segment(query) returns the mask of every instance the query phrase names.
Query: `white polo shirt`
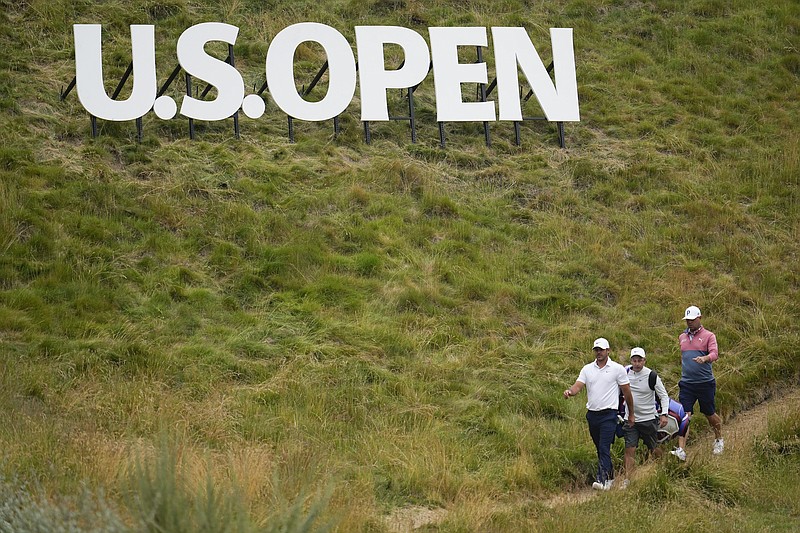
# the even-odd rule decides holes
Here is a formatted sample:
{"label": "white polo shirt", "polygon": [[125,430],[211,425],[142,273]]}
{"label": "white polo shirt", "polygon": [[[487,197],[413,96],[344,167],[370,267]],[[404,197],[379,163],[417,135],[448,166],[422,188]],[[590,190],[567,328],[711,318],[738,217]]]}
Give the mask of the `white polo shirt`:
{"label": "white polo shirt", "polygon": [[622,365],[609,359],[604,367],[600,368],[595,360],[583,367],[577,380],[585,384],[587,391],[587,409],[591,411],[598,411],[608,409],[617,409],[619,405],[620,386],[630,383],[626,370]]}

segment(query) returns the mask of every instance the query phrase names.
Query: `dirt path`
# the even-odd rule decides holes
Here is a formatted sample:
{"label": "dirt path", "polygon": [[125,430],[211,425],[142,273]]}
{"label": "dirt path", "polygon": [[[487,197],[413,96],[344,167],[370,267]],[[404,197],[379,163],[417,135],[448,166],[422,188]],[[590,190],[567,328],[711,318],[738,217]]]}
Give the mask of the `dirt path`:
{"label": "dirt path", "polygon": [[[773,396],[749,409],[741,411],[723,422],[722,432],[725,443],[725,454],[731,454],[744,447],[749,446],[757,435],[766,433],[769,418],[782,413],[800,404],[800,389],[794,389],[789,392]],[[686,449],[689,461],[696,460],[706,460],[713,457],[712,452],[713,434],[706,422],[701,420],[701,428],[709,429],[698,435],[691,425]],[[588,488],[553,496],[544,504],[552,508],[567,504],[581,503],[587,501],[601,493]],[[643,478],[648,475],[655,465],[654,461],[648,461],[645,465],[638,465],[631,480]],[[667,446],[664,459],[674,459],[667,456]],[[702,414],[698,413],[700,419],[704,418]]]}
{"label": "dirt path", "polygon": [[[750,445],[754,437],[767,431],[767,426],[770,419],[800,405],[800,389],[794,389],[788,392],[773,395],[759,404],[735,414],[723,422],[723,437],[725,441],[725,453],[730,454]],[[400,533],[411,532],[425,526],[440,523],[447,517],[447,510],[442,508],[432,509],[421,507],[404,507],[385,517],[385,524],[392,533]],[[688,460],[706,460],[712,457],[711,451],[713,435],[704,420],[696,425],[709,430],[699,434],[690,430],[687,446]],[[602,493],[588,488],[555,495],[543,503],[547,506],[553,508],[568,504],[581,503],[592,499]],[[647,476],[655,466],[655,462],[649,460],[646,464],[637,466],[632,479],[639,479]],[[668,456],[665,449],[665,457],[661,460],[676,460]],[[704,415],[698,414],[702,419]]]}

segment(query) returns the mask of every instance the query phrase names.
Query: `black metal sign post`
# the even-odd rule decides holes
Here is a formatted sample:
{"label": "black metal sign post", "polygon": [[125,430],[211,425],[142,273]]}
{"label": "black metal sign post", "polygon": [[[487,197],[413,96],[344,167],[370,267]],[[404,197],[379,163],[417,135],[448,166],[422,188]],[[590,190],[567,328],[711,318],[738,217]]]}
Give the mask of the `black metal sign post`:
{"label": "black metal sign post", "polygon": [[[531,117],[523,116],[522,121],[514,121],[514,126],[515,146],[521,146],[521,132],[520,125],[525,121],[546,121],[547,117],[541,116]],[[484,89],[483,87],[480,88],[481,96],[481,101],[486,101],[486,98],[493,92],[497,85],[497,77]],[[565,148],[565,130],[563,121],[556,121],[559,144],[560,148]],[[520,91],[522,105],[525,103],[535,94],[531,88],[523,98]],[[484,123],[486,142],[487,147],[490,146],[488,124]],[[548,74],[552,72],[555,64],[551,61],[547,69]],[[479,48],[479,62],[480,60],[480,50]]]}
{"label": "black metal sign post", "polygon": [[[329,62],[326,60],[317,73],[307,88],[303,87],[299,94],[303,97],[307,97],[319,82],[329,67]],[[287,114],[288,124],[289,138],[290,143],[295,143],[294,128],[293,122],[295,118]],[[333,119],[334,131],[334,137],[338,136],[340,132],[339,116],[338,115]],[[267,84],[265,82],[258,94],[260,94],[265,89]]]}
{"label": "black metal sign post", "polygon": [[[131,60],[122,77],[118,83],[111,97],[112,100],[116,100],[130,75],[132,74],[133,67],[133,63]],[[77,80],[77,76],[76,74],[68,85],[66,89],[61,91],[60,96],[61,101],[65,100],[71,91],[75,88]],[[90,114],[90,119],[92,138],[96,138],[98,135],[97,117]],[[136,118],[137,132],[137,141],[141,142],[143,133],[142,130],[142,123],[141,118]]]}
{"label": "black metal sign post", "polygon": [[[239,116],[239,108],[234,112],[233,116],[234,130],[236,140],[240,139]],[[228,56],[230,65],[235,68],[235,62],[234,49],[232,44],[228,44]]]}
{"label": "black metal sign post", "polygon": [[[131,61],[112,94],[111,99],[116,100],[133,71],[133,62]],[[182,69],[179,63],[173,70],[168,78],[158,91],[156,96],[157,98],[163,95],[176,78]],[[77,76],[74,76],[66,88],[60,92],[60,100],[63,101],[76,86]],[[232,116],[233,119],[235,138],[240,139],[239,114],[238,109]],[[137,142],[141,142],[143,138],[143,121],[141,116],[135,120],[137,128]],[[91,130],[93,139],[99,135],[98,130],[97,117],[90,114]],[[225,62],[235,67],[235,63],[233,45],[228,44],[228,56],[225,60]],[[192,83],[190,74],[185,73],[186,95],[191,96]],[[189,133],[190,139],[194,139],[194,119],[189,118]],[[213,86],[208,83],[199,98],[205,97]],[[266,87],[266,81],[259,93],[260,95]]]}
{"label": "black metal sign post", "polygon": [[[487,102],[487,95],[486,84],[480,83],[478,85],[479,97],[481,102]],[[490,148],[491,145],[490,134],[488,121],[484,121],[483,124],[484,129],[485,145]],[[478,63],[483,63],[482,50],[482,46],[476,46],[477,60]]]}
{"label": "black metal sign post", "polygon": [[68,85],[66,89],[61,91],[60,95],[60,99],[62,102],[71,91],[72,91],[76,84],[77,77],[75,76]]}
{"label": "black metal sign post", "polygon": [[[486,102],[488,94],[487,85],[483,83],[479,83],[476,87],[476,96],[480,102]],[[487,147],[491,146],[489,123],[488,121],[483,121],[483,124],[485,143]],[[445,122],[438,122],[439,129],[440,147],[445,149],[445,135],[444,126]],[[476,46],[477,59],[476,63],[483,63],[482,50],[482,46]],[[493,82],[492,89],[497,81]]]}
{"label": "black metal sign post", "polygon": [[[558,121],[556,124],[557,128],[558,140],[560,148],[565,148],[565,138],[564,125],[563,121]],[[521,146],[520,121],[514,121],[515,141],[515,145]],[[522,121],[544,121],[548,119],[543,116],[529,117],[523,116]],[[530,89],[525,96],[520,99],[523,104],[527,102],[534,94],[533,89]],[[554,67],[554,63],[552,60],[546,69],[548,74],[552,74]]]}
{"label": "black metal sign post", "polygon": [[[118,97],[125,83],[132,72],[133,66],[132,60],[119,82],[111,98],[114,100]],[[75,88],[77,80],[77,76],[74,76],[66,89],[61,91],[60,96],[61,101],[65,100],[71,91]],[[96,138],[98,135],[97,117],[90,115],[90,119],[92,138]],[[136,119],[137,133],[137,142],[141,142],[143,137],[143,125],[141,117]]]}
{"label": "black metal sign post", "polygon": [[[185,72],[185,76],[186,94],[187,96],[191,96],[192,81],[191,75]],[[194,121],[193,117],[188,119],[189,127],[189,136],[191,140],[194,140]]]}
{"label": "black metal sign post", "polygon": [[[414,94],[420,84],[414,85],[416,86],[406,88],[406,96],[408,100],[408,116],[395,116],[389,115],[389,120],[396,121],[408,121],[410,126],[412,144],[416,144],[417,140],[417,134],[415,110],[414,98]],[[366,145],[371,143],[370,121],[364,121],[365,139]],[[403,67],[404,62],[403,60],[397,68],[397,70]],[[428,73],[432,67],[432,63],[429,62]],[[358,71],[358,63],[356,66]]]}

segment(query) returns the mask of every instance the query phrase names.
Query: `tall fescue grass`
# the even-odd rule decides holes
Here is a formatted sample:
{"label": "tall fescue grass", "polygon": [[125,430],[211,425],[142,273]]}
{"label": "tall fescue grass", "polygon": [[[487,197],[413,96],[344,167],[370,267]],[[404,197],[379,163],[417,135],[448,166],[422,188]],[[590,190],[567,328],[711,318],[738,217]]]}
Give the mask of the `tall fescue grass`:
{"label": "tall fescue grass", "polygon": [[76,497],[49,496],[41,487],[16,479],[0,478],[0,531],[12,533],[53,532],[86,533],[90,532],[159,533],[165,532],[262,533],[298,533],[331,531],[336,519],[325,515],[331,490],[322,489],[316,493],[307,493],[311,485],[296,486],[297,480],[287,484],[281,481],[278,469],[272,468],[271,507],[256,513],[251,510],[249,497],[241,491],[252,475],[245,471],[241,480],[233,475],[225,481],[214,478],[210,456],[201,461],[197,457],[182,456],[178,445],[162,433],[157,448],[135,450],[128,468],[122,473],[122,508],[113,506],[102,493],[95,494],[85,487]]}
{"label": "tall fescue grass", "polygon": [[[797,445],[799,436],[797,423],[800,406],[796,393],[792,398],[774,402],[767,414],[766,434],[745,429],[733,439],[729,437],[725,455],[720,457],[702,454],[682,464],[669,455],[661,460],[649,474],[634,480],[626,491],[613,490],[586,502],[560,506],[535,513],[521,513],[529,518],[523,528],[539,531],[577,531],[584,527],[589,516],[592,521],[592,529],[596,531],[616,531],[620,529],[643,529],[669,531],[679,528],[721,531],[795,531],[800,525],[796,499],[789,488],[798,482],[800,456]],[[460,529],[443,527],[444,531]],[[761,420],[751,422],[760,426]]]}
{"label": "tall fescue grass", "polygon": [[[339,531],[382,531],[393,509],[415,506],[449,509],[443,530],[522,530],[548,513],[539,500],[590,482],[596,462],[579,402],[558,399],[588,360],[591,339],[605,335],[621,361],[631,346],[642,345],[674,396],[680,371],[676,340],[684,307],[696,303],[720,341],[718,408],[725,419],[798,376],[798,105],[800,7],[790,2],[655,1],[463,2],[372,1],[284,2],[158,0],[141,2],[2,2],[0,13],[0,258],[0,435],[6,478],[40,485],[47,496],[80,494],[83,486],[103,487],[112,504],[127,502],[123,479],[138,449],[158,449],[159,434],[177,435],[178,457],[144,456],[162,466],[148,473],[154,502],[170,468],[192,488],[175,501],[201,506],[181,527],[192,528],[216,512],[266,525],[273,516],[336,518]],[[559,149],[552,125],[526,122],[517,148],[511,124],[491,124],[492,147],[485,147],[481,124],[446,124],[447,148],[440,150],[431,75],[415,92],[420,140],[412,145],[407,123],[373,123],[371,145],[364,143],[357,95],[335,138],[331,124],[295,123],[296,143],[289,143],[286,119],[268,98],[265,117],[241,120],[242,138],[235,140],[231,123],[197,124],[197,139],[189,141],[187,122],[146,116],[141,144],[133,124],[101,122],[96,140],[74,94],[61,102],[58,92],[74,75],[71,23],[102,22],[106,79],[111,91],[130,60],[129,23],[156,24],[158,80],[164,80],[176,63],[175,41],[185,28],[212,19],[240,26],[235,58],[248,87],[261,86],[266,48],[280,28],[307,20],[331,24],[351,40],[357,24],[399,24],[426,34],[427,26],[525,26],[544,60],[550,57],[548,27],[574,27],[582,122],[566,125],[567,149]],[[758,478],[758,487],[733,490],[738,472],[712,463],[685,471],[668,466],[657,471],[651,493],[670,486],[672,502],[687,498],[698,529],[713,519],[700,513],[701,495],[712,498],[726,520],[758,490],[779,492],[785,463]],[[297,86],[308,82],[325,59],[319,46],[297,50]],[[577,522],[553,518],[546,527],[572,531]],[[400,113],[407,103],[392,90],[389,104]],[[660,509],[646,507],[647,521],[662,520]],[[613,512],[591,522],[610,529]],[[764,511],[765,525],[787,523]],[[389,47],[387,64],[399,62],[398,51]],[[464,49],[461,61],[474,61],[474,50]],[[319,504],[298,495],[324,494]],[[485,54],[491,78],[495,59]],[[540,113],[532,100],[525,114]]]}

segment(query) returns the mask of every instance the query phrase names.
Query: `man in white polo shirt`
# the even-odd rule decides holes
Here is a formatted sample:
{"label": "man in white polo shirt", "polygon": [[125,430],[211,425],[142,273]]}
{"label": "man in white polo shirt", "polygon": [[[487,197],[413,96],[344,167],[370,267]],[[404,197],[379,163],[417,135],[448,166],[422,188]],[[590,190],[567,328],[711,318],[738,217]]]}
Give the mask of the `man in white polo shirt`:
{"label": "man in white polo shirt", "polygon": [[[593,349],[596,360],[583,367],[576,382],[563,393],[565,400],[576,395],[586,386],[587,392],[587,418],[590,434],[597,450],[598,466],[596,480],[591,487],[598,490],[609,490],[612,486],[614,477],[610,449],[615,437],[620,390],[628,406],[635,406],[627,373],[623,366],[609,359],[610,350],[608,341],[604,338],[594,340]],[[627,425],[632,427],[635,422],[634,409],[630,408],[628,416]]]}

